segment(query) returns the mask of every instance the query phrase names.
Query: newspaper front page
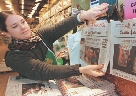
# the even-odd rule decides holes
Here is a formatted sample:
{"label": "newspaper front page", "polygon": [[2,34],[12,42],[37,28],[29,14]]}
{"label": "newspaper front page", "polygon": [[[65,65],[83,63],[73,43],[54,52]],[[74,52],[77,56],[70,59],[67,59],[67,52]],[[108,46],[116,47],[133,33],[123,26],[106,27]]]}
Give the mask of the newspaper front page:
{"label": "newspaper front page", "polygon": [[110,67],[110,74],[112,74],[125,79],[128,80],[135,82],[136,82],[136,19],[132,19],[128,20],[124,20],[123,22],[117,21],[111,21],[111,50]]}
{"label": "newspaper front page", "polygon": [[5,96],[62,96],[62,95],[58,88],[58,84],[57,82],[53,80],[45,81],[38,81],[27,79],[15,79],[18,77],[14,76],[10,76],[8,80],[7,87],[5,92]]}
{"label": "newspaper front page", "polygon": [[110,51],[110,24],[106,21],[108,20],[99,20],[94,23],[90,24],[90,25],[83,28],[82,31],[81,39],[80,44],[80,58],[87,66],[87,64],[90,65],[104,64],[104,68],[101,70],[104,72],[106,72],[109,61]]}

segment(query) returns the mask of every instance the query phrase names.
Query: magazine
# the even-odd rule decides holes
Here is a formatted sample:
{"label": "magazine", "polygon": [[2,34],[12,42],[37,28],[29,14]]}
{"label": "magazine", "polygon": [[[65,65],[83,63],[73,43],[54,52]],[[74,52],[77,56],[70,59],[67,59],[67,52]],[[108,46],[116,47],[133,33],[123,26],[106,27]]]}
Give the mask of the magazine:
{"label": "magazine", "polygon": [[10,76],[8,80],[7,87],[5,92],[5,96],[62,96],[62,95],[58,88],[58,84],[55,80],[43,81],[38,81],[27,79],[21,78],[23,79],[17,79],[17,77],[15,76]]}
{"label": "magazine", "polygon": [[108,20],[100,20],[93,23],[92,23],[82,29],[80,45],[80,58],[83,62],[84,63],[87,65],[91,65],[104,64],[104,68],[101,70],[104,72],[106,72],[110,57],[110,24],[106,21]]}
{"label": "magazine", "polygon": [[112,21],[111,19],[111,47],[110,51],[111,49],[110,67],[110,74],[112,74],[133,82],[136,82],[136,19],[134,18],[135,19],[124,20],[123,22],[117,21]]}
{"label": "magazine", "polygon": [[71,3],[72,10],[72,14],[76,14],[77,13],[81,10],[86,10],[90,9],[90,0],[72,0],[72,5]]}
{"label": "magazine", "polygon": [[73,76],[68,78],[62,79],[61,78],[58,82],[59,88],[62,93],[63,96],[119,96],[116,93],[115,89],[115,85],[112,83],[108,82],[108,81],[101,78],[94,77],[92,76],[85,75],[82,75],[78,76]]}
{"label": "magazine", "polygon": [[62,65],[69,64],[68,50],[67,45],[67,38],[68,37],[64,36],[62,37],[61,37],[57,40],[54,42],[53,46],[53,50],[55,54],[57,62],[58,65]]}
{"label": "magazine", "polygon": [[53,50],[56,56],[57,58],[58,56],[60,53],[60,52],[64,52],[66,48],[66,41],[64,36],[62,37],[61,37],[57,40],[54,42],[53,46]]}

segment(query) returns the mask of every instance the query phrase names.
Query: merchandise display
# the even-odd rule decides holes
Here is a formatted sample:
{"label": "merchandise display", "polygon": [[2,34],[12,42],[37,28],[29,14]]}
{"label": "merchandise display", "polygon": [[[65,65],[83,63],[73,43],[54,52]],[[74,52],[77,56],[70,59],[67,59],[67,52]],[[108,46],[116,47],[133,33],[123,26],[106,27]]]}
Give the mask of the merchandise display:
{"label": "merchandise display", "polygon": [[99,96],[118,96],[115,91],[115,85],[112,83],[108,82],[108,81],[101,78],[98,78],[86,75],[83,75],[79,76],[73,76],[68,78],[57,80],[59,81],[54,80],[44,81],[40,81],[32,80],[24,78],[20,78],[17,76],[11,76],[9,77],[6,89],[5,96]]}

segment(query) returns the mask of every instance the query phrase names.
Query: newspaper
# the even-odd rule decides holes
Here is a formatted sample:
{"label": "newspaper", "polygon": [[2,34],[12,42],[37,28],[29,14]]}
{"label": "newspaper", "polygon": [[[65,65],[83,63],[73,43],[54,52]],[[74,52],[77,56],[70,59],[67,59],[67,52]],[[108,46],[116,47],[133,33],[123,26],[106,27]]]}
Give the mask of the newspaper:
{"label": "newspaper", "polygon": [[8,80],[7,87],[5,92],[5,96],[62,96],[62,95],[58,88],[58,84],[57,82],[53,80],[45,81],[38,81],[27,79],[15,79],[18,77],[14,76],[10,76]]}
{"label": "newspaper", "polygon": [[64,96],[119,96],[116,93],[115,89],[115,85],[112,83],[108,82],[108,81],[101,78],[98,78],[90,76],[90,77],[86,75],[81,75],[79,76],[73,76],[68,78],[62,79],[61,78],[58,82],[59,88],[63,95]]}
{"label": "newspaper", "polygon": [[133,82],[136,82],[136,19],[134,18],[135,19],[124,20],[123,22],[117,21],[111,21],[111,47],[110,51],[111,49],[110,67],[110,74],[112,74]]}
{"label": "newspaper", "polygon": [[109,59],[110,53],[110,24],[106,21],[108,20],[99,20],[94,23],[90,24],[90,25],[83,28],[82,31],[81,39],[80,44],[80,57],[84,64],[85,63],[87,65],[91,65],[104,64],[104,68],[101,70],[104,72],[106,72],[109,61],[110,57]]}

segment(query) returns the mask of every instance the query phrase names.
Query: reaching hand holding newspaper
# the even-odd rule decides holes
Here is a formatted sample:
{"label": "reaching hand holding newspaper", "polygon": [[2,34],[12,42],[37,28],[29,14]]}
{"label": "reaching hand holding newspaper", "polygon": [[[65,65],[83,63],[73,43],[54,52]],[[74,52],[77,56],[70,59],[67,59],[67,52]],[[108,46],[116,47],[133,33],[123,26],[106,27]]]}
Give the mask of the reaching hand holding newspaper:
{"label": "reaching hand holding newspaper", "polygon": [[[80,59],[75,59],[78,61],[73,63],[73,58],[70,58],[71,64],[75,64],[79,63],[83,66],[88,65],[104,64],[104,68],[101,70],[104,72],[106,72],[109,61],[110,52],[109,54],[110,48],[110,26],[109,28],[110,24],[106,21],[108,20],[99,20],[94,23],[90,24],[90,25],[85,27],[80,31],[76,33],[73,35],[73,38],[79,38],[79,40],[77,41],[75,39],[71,39],[69,40],[68,44],[70,45],[69,48],[69,49],[72,49],[72,46],[74,46],[74,49],[72,51],[70,50],[70,57],[74,52],[74,57],[76,57]],[[71,40],[75,40],[76,41],[70,42]],[[77,35],[76,34],[79,34],[79,37],[77,37]],[[70,38],[72,35],[69,36],[69,37]]]}

